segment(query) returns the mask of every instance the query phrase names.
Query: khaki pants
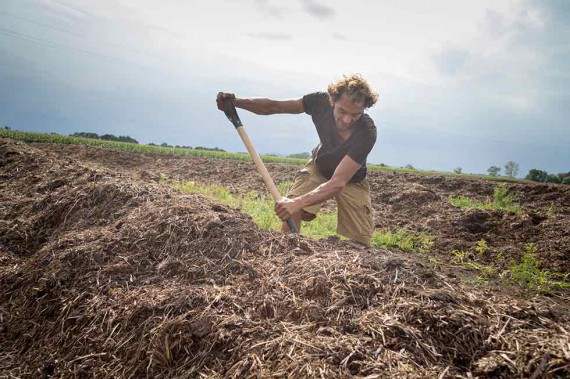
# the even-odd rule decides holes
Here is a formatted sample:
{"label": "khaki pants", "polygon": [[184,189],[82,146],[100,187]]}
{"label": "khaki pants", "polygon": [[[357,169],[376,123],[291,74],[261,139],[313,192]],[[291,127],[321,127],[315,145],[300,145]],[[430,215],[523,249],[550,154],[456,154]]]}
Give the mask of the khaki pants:
{"label": "khaki pants", "polygon": [[[338,210],[337,233],[344,236],[370,246],[372,234],[374,229],[370,196],[370,188],[367,178],[358,183],[348,183],[340,194],[335,197]],[[313,190],[323,183],[328,181],[320,172],[311,159],[296,175],[292,186],[286,197],[293,198],[303,195]],[[303,210],[311,215],[308,218],[304,217],[303,220],[308,221],[313,220],[321,207],[321,204],[317,204],[303,208]]]}

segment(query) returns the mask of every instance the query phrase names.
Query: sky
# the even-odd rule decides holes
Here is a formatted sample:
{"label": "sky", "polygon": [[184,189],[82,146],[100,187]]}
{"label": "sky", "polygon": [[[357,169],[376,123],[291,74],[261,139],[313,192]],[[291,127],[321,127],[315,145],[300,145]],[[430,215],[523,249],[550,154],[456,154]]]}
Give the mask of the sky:
{"label": "sky", "polygon": [[[0,4],[0,124],[16,130],[63,133],[88,132],[131,136],[142,143],[216,147],[235,152],[245,151],[242,141],[222,112],[216,109],[215,96],[220,91],[235,93],[237,97],[298,98],[315,91],[325,91],[328,84],[346,75],[360,73],[380,95],[379,103],[367,111],[378,127],[378,140],[367,162],[401,167],[409,164],[418,169],[450,171],[460,166],[465,173],[485,173],[491,165],[503,167],[509,161],[518,162],[520,178],[533,168],[553,173],[570,172],[570,0],[432,0],[341,1],[307,0],[185,0],[4,0]],[[239,114],[254,145],[260,154],[286,154],[309,152],[319,141],[310,117],[306,114],[259,116],[240,109]]]}

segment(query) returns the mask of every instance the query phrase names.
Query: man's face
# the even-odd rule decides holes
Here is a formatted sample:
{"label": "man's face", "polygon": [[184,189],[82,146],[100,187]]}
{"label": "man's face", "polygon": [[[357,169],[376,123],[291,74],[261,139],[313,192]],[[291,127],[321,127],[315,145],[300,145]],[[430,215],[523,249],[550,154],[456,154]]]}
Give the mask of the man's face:
{"label": "man's face", "polygon": [[354,103],[348,95],[342,94],[340,98],[333,104],[333,116],[338,130],[342,131],[347,130],[361,117],[365,109],[364,103]]}

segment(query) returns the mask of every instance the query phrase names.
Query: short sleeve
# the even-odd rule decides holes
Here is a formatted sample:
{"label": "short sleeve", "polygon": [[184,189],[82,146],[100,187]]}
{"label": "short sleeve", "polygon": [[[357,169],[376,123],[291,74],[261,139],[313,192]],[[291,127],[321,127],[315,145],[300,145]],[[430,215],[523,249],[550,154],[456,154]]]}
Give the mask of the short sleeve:
{"label": "short sleeve", "polygon": [[367,127],[360,133],[358,135],[353,144],[352,143],[346,154],[351,157],[354,161],[360,164],[364,163],[376,142],[377,136],[376,128],[373,121],[369,117],[366,121]]}
{"label": "short sleeve", "polygon": [[309,94],[305,95],[302,100],[305,113],[313,116],[321,110],[328,100],[328,94],[323,92],[316,92]]}

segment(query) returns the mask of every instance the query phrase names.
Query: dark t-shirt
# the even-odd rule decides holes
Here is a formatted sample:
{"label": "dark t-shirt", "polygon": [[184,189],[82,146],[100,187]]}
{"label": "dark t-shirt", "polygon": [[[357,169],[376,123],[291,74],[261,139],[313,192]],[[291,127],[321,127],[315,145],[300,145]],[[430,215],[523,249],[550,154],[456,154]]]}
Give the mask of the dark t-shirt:
{"label": "dark t-shirt", "polygon": [[376,127],[372,119],[365,113],[352,125],[353,131],[351,135],[347,140],[343,140],[336,130],[333,114],[333,108],[330,103],[328,94],[323,92],[315,92],[317,93],[308,94],[303,97],[303,104],[305,113],[311,115],[321,141],[313,151],[313,158],[317,166],[323,175],[329,180],[332,176],[336,168],[345,155],[347,155],[362,165],[349,182],[356,183],[362,181],[366,176],[367,171],[366,164],[366,159],[373,147],[376,141],[377,135]]}

